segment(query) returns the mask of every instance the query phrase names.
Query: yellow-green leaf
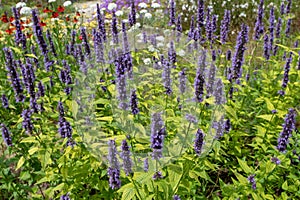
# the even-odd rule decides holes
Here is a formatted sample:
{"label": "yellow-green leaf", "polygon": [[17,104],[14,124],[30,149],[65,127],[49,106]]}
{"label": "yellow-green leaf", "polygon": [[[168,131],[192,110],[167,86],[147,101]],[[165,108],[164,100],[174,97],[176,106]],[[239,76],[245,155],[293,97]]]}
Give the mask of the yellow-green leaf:
{"label": "yellow-green leaf", "polygon": [[25,161],[25,159],[23,155],[19,160],[17,164],[16,169],[17,170],[22,167]]}

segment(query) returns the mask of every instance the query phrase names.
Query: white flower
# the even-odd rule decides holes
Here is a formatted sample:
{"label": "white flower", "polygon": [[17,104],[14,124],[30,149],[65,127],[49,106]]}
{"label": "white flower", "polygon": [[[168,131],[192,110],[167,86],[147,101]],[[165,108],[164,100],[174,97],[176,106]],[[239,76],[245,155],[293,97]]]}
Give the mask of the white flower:
{"label": "white flower", "polygon": [[20,14],[23,15],[23,14],[26,15],[31,14],[32,9],[29,7],[25,7],[27,6],[23,7],[20,9]]}
{"label": "white flower", "polygon": [[181,57],[185,56],[185,51],[181,49],[177,54],[180,56],[183,56]]}
{"label": "white flower", "polygon": [[150,65],[151,63],[151,59],[149,58],[147,58],[143,60],[144,64],[146,65]]}
{"label": "white flower", "polygon": [[19,2],[16,4],[16,8],[19,8],[27,6],[26,5],[26,3],[24,2]]}
{"label": "white flower", "polygon": [[70,1],[65,1],[63,4],[64,7],[67,7],[71,5],[73,3]]}
{"label": "white flower", "polygon": [[57,18],[51,18],[51,21],[54,22],[60,20]]}
{"label": "white flower", "polygon": [[56,0],[48,0],[48,3],[56,2]]}
{"label": "white flower", "polygon": [[119,10],[115,12],[116,16],[122,16],[124,14],[123,11]]}
{"label": "white flower", "polygon": [[123,19],[122,22],[127,23],[128,23],[128,19]]}
{"label": "white flower", "polygon": [[240,13],[239,17],[246,17],[246,15],[243,11],[242,13]]}
{"label": "white flower", "polygon": [[152,14],[150,13],[146,13],[145,16],[145,18],[150,19],[152,18]]}
{"label": "white flower", "polygon": [[164,37],[162,36],[158,36],[157,35],[156,40],[159,41],[163,42],[164,41]]}
{"label": "white flower", "polygon": [[141,13],[147,13],[148,11],[144,9],[139,12]]}
{"label": "white flower", "polygon": [[141,3],[140,3],[137,5],[141,8],[147,8],[147,4],[143,2]]}
{"label": "white flower", "polygon": [[164,47],[164,44],[159,42],[158,44],[157,42],[157,47],[160,48],[160,47]]}
{"label": "white flower", "polygon": [[108,6],[108,10],[113,10],[117,8],[117,5],[114,3],[109,3]]}
{"label": "white flower", "polygon": [[159,8],[160,6],[160,4],[158,3],[152,3],[151,6],[153,8]]}

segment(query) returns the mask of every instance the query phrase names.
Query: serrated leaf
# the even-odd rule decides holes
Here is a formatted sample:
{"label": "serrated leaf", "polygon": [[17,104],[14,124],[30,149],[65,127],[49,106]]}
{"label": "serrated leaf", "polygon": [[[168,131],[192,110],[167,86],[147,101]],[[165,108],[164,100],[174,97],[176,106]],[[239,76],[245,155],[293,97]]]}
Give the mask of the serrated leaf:
{"label": "serrated leaf", "polygon": [[22,167],[25,161],[25,159],[23,155],[19,160],[17,164],[16,169],[17,170]]}
{"label": "serrated leaf", "polygon": [[132,200],[135,195],[135,191],[136,192],[134,188],[129,188],[125,190],[124,189],[122,196],[122,200]]}

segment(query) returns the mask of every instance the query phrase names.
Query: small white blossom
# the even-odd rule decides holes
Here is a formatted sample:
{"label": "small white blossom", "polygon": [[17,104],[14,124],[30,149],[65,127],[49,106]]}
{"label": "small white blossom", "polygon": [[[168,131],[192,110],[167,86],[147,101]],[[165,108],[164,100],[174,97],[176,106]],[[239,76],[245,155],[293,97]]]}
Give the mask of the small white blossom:
{"label": "small white blossom", "polygon": [[243,11],[242,13],[240,13],[239,17],[246,17],[246,15]]}
{"label": "small white blossom", "polygon": [[157,35],[156,40],[159,41],[163,42],[164,41],[164,37],[162,36],[158,36]]}
{"label": "small white blossom", "polygon": [[27,6],[26,5],[26,3],[24,2],[19,2],[16,4],[16,8],[19,8]]}
{"label": "small white blossom", "polygon": [[144,9],[139,12],[141,13],[147,13],[148,11]]}
{"label": "small white blossom", "polygon": [[112,11],[113,10],[117,8],[117,5],[114,3],[109,3],[108,6],[108,10]]}
{"label": "small white blossom", "polygon": [[119,10],[115,12],[116,16],[122,16],[124,14],[123,11]]}
{"label": "small white blossom", "polygon": [[177,54],[180,56],[183,56],[181,57],[185,56],[185,51],[181,49]]}
{"label": "small white blossom", "polygon": [[153,8],[158,8],[162,6],[158,3],[152,3],[151,6]]}
{"label": "small white blossom", "polygon": [[25,7],[27,6],[23,7],[22,7],[20,11],[20,14],[23,15],[27,15],[31,14],[32,9],[29,7]]}
{"label": "small white blossom", "polygon": [[52,3],[57,1],[56,0],[48,0],[48,3]]}
{"label": "small white blossom", "polygon": [[146,13],[145,16],[146,19],[151,19],[152,18],[152,14],[150,13]]}
{"label": "small white blossom", "polygon": [[71,5],[73,3],[70,1],[65,1],[63,4],[64,7],[67,7]]}
{"label": "small white blossom", "polygon": [[147,8],[147,4],[143,2],[141,3],[140,3],[137,5],[141,8]]}
{"label": "small white blossom", "polygon": [[151,59],[149,58],[147,58],[143,60],[144,64],[146,65],[150,65],[151,63]]}

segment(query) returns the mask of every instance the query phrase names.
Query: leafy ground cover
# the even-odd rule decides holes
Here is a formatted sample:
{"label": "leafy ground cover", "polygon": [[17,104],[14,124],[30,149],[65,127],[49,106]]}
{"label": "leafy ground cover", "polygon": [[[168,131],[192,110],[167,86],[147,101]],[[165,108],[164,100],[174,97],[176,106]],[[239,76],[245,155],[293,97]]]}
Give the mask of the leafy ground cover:
{"label": "leafy ground cover", "polygon": [[297,25],[297,3],[291,0],[277,1],[246,1],[236,5],[228,0],[219,5],[208,1],[125,1],[113,3],[106,1],[87,10],[74,8],[71,1],[62,2],[51,0],[44,4],[18,3],[10,10],[3,10],[1,17],[0,93],[1,97],[0,119],[2,135],[0,150],[0,198],[5,199],[300,199],[299,162],[300,156],[298,127],[299,123],[300,64]]}

